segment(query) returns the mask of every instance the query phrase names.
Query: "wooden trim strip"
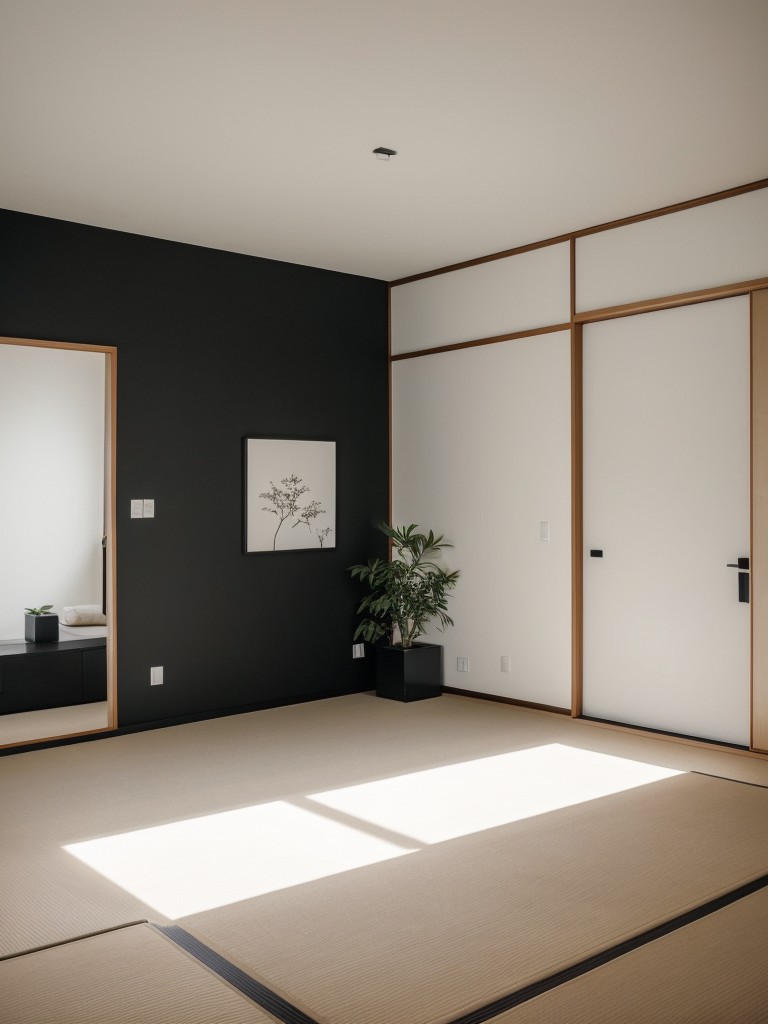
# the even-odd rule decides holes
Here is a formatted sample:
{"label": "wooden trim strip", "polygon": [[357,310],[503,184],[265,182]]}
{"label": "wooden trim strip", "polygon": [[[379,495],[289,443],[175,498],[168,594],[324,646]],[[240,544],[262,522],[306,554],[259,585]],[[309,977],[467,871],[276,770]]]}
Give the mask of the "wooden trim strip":
{"label": "wooden trim strip", "polygon": [[566,716],[570,715],[569,709],[521,700],[449,686],[443,686],[443,692],[455,695],[501,703],[525,709],[539,711]]}
{"label": "wooden trim strip", "polygon": [[574,321],[578,323],[588,323],[634,315],[640,313],[649,312],[743,295],[768,288],[768,276],[757,279],[703,289],[667,296],[581,312],[574,314]]}
{"label": "wooden trim strip", "polygon": [[392,287],[411,283],[416,281],[520,254],[608,230],[686,210],[768,187],[768,177],[754,182],[713,193],[693,199],[585,228],[572,231],[537,242],[531,243],[484,256],[394,280],[390,283]]}
{"label": "wooden trim strip", "polygon": [[567,242],[575,235],[571,233],[566,233],[540,241],[530,243],[492,254],[471,259],[458,263],[394,280],[390,282],[390,287],[395,287],[456,271],[522,254],[542,248]]}
{"label": "wooden trim strip", "polygon": [[[396,354],[389,357],[391,362],[454,351],[569,330],[575,324],[584,324],[705,302],[748,294],[768,289],[768,276],[750,280],[633,302],[614,306],[574,313],[572,321],[512,332],[496,336],[454,343]],[[575,300],[575,269],[572,269],[572,307]]]}
{"label": "wooden trim strip", "polygon": [[106,455],[106,467],[107,477],[105,518],[107,526],[106,590],[107,604],[107,695],[108,727],[115,730],[118,725],[117,681],[117,631],[116,562],[117,553],[116,538],[116,518],[117,410],[117,349],[106,353],[106,393],[105,428],[107,432]]}
{"label": "wooden trim strip", "polygon": [[580,717],[583,711],[583,483],[583,327],[579,324],[574,324],[571,334],[571,491],[572,513],[571,549],[572,571],[572,621],[571,712],[572,717]]}
{"label": "wooden trim strip", "polygon": [[25,752],[28,748],[32,747],[36,749],[76,740],[80,738],[88,738],[103,735],[113,735],[115,729],[108,725],[107,727],[95,730],[90,730],[82,732],[75,732],[58,735],[48,736],[0,744],[0,755]]}
{"label": "wooden trim strip", "polygon": [[34,339],[0,336],[0,344],[45,348],[51,348],[110,354],[116,354],[117,348],[113,346],[72,342],[65,342],[43,339]]}
{"label": "wooden trim strip", "polygon": [[768,178],[763,178],[746,184],[666,206],[580,230],[574,232],[574,238],[584,237],[589,235],[683,211],[763,189],[768,187]]}
{"label": "wooden trim strip", "polygon": [[[393,506],[393,385],[392,354],[392,291],[391,286],[388,290],[388,324],[387,347],[387,375],[388,429],[388,504],[387,523],[392,524]],[[389,548],[391,555],[391,540]]]}
{"label": "wooden trim strip", "polygon": [[557,332],[570,330],[570,322],[537,328],[532,328],[492,337],[460,342],[397,354],[390,357],[392,362],[408,359],[494,344]]}
{"label": "wooden trim strip", "polygon": [[751,600],[750,605],[752,632],[751,716],[751,748],[768,753],[768,290],[760,290],[751,294],[751,551]]}

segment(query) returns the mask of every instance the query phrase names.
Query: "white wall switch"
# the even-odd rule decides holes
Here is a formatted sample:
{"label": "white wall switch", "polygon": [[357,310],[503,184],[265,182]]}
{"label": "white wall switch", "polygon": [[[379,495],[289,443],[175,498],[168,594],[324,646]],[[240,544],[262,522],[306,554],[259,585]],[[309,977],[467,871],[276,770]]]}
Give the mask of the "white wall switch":
{"label": "white wall switch", "polygon": [[457,657],[457,672],[469,672],[469,659],[465,657]]}
{"label": "white wall switch", "polygon": [[150,668],[151,678],[151,686],[159,685],[163,685],[164,680],[163,677],[163,666],[155,666]]}
{"label": "white wall switch", "polygon": [[549,543],[550,538],[550,523],[547,521],[540,521],[540,538],[541,542]]}
{"label": "white wall switch", "polygon": [[154,518],[155,514],[155,499],[143,499],[143,518]]}
{"label": "white wall switch", "polygon": [[353,659],[359,659],[365,657],[365,651],[363,643],[357,643],[352,645],[352,655]]}
{"label": "white wall switch", "polygon": [[131,499],[131,518],[143,518],[144,513],[143,510],[144,503],[143,499]]}
{"label": "white wall switch", "polygon": [[501,672],[506,673],[510,673],[510,656],[501,656],[500,663],[500,668]]}

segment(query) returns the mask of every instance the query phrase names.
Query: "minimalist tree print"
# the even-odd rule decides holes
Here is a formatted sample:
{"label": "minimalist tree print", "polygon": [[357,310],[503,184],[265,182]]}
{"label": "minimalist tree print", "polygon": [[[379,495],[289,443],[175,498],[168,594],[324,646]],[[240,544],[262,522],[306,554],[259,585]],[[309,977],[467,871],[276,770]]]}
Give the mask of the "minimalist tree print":
{"label": "minimalist tree print", "polygon": [[336,441],[298,438],[245,437],[243,443],[244,484],[243,553],[294,551],[336,547]]}
{"label": "minimalist tree print", "polygon": [[312,524],[319,516],[326,514],[319,500],[312,500],[302,507],[299,500],[311,490],[295,473],[282,479],[279,486],[270,480],[270,489],[258,495],[270,504],[262,506],[262,511],[275,515],[278,521],[273,538],[272,550],[276,550],[278,533],[286,520],[293,519],[292,529],[301,526],[306,526],[310,533],[314,533],[318,538],[319,546],[323,547],[325,540],[332,531],[330,527],[320,530],[314,530]]}

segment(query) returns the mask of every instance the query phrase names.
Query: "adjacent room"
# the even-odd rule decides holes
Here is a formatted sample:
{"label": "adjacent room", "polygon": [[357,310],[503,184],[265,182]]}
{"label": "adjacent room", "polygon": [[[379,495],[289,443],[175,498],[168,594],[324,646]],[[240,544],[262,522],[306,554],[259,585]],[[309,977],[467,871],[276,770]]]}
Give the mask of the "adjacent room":
{"label": "adjacent room", "polygon": [[275,4],[5,0],[0,5],[2,168],[0,172],[0,732],[0,1024],[193,1024],[213,1021],[298,1024],[540,1024],[547,1022],[766,1022],[768,915],[768,138],[763,130],[768,9],[760,0],[505,3]]}

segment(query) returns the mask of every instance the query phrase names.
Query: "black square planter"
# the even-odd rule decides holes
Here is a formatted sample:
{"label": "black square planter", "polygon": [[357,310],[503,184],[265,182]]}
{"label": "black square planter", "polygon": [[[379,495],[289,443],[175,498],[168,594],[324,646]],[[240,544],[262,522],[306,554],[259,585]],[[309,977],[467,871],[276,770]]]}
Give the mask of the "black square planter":
{"label": "black square planter", "polygon": [[400,647],[384,646],[377,648],[376,682],[376,692],[378,696],[399,701],[407,702],[440,696],[442,692],[443,647],[438,645],[424,644],[416,644],[407,650]]}
{"label": "black square planter", "polygon": [[25,614],[25,639],[27,643],[59,642],[59,619],[58,614],[33,615]]}

